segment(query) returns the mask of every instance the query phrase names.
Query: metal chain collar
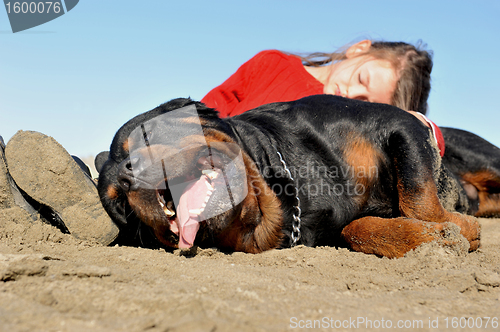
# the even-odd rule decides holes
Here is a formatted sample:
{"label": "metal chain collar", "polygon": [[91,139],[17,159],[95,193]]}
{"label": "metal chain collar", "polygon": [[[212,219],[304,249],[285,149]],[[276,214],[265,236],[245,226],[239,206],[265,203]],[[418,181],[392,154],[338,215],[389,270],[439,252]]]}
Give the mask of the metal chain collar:
{"label": "metal chain collar", "polygon": [[300,200],[298,196],[299,192],[298,188],[295,186],[295,182],[290,171],[282,157],[282,156],[278,150],[277,152],[283,167],[288,179],[294,183],[295,192],[296,190],[295,197],[297,202],[294,208],[291,237],[292,239],[291,247],[296,246],[301,237],[301,217]]}

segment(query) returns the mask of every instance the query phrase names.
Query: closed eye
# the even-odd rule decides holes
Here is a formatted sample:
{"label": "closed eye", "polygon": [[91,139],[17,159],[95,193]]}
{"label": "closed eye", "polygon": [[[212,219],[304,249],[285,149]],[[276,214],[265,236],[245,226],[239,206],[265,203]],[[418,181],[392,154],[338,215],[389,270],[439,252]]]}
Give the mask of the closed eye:
{"label": "closed eye", "polygon": [[368,89],[370,81],[370,73],[368,72],[364,72],[364,76],[362,78],[362,72],[359,72],[358,77],[359,83],[363,85]]}

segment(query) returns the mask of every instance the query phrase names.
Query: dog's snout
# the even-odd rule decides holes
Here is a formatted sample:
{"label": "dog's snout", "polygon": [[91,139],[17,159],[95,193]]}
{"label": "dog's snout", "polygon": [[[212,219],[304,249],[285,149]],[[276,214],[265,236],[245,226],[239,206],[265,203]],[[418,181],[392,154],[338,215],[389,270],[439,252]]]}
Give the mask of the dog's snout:
{"label": "dog's snout", "polygon": [[137,182],[134,176],[134,171],[140,163],[139,158],[135,157],[133,158],[129,158],[125,159],[121,164],[120,162],[117,178],[119,184],[122,189],[127,192],[136,189]]}

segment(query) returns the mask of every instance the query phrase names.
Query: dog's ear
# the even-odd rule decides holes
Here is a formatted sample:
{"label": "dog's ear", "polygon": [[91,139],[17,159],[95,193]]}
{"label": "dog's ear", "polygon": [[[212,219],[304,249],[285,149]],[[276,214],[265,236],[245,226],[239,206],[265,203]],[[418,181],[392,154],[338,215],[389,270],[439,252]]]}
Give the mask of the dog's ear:
{"label": "dog's ear", "polygon": [[96,156],[94,161],[95,167],[99,174],[102,168],[102,167],[107,160],[109,156],[109,151],[102,151]]}

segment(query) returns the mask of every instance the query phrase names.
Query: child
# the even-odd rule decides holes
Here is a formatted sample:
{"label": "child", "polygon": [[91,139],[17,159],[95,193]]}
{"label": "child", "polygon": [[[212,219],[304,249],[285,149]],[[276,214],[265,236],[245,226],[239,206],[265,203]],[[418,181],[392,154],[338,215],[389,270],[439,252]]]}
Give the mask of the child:
{"label": "child", "polygon": [[410,112],[431,128],[442,156],[444,152],[444,141],[438,127],[424,116],[427,110],[427,100],[430,90],[430,76],[432,68],[432,59],[430,53],[412,45],[401,42],[373,42],[369,40],[364,40],[349,47],[344,51],[331,53],[314,53],[305,57],[288,54],[274,50],[262,51],[245,63],[223,83],[209,92],[202,100],[207,106],[217,109],[222,117],[233,116],[266,103],[290,101],[317,94],[332,94],[371,102],[391,104]]}

